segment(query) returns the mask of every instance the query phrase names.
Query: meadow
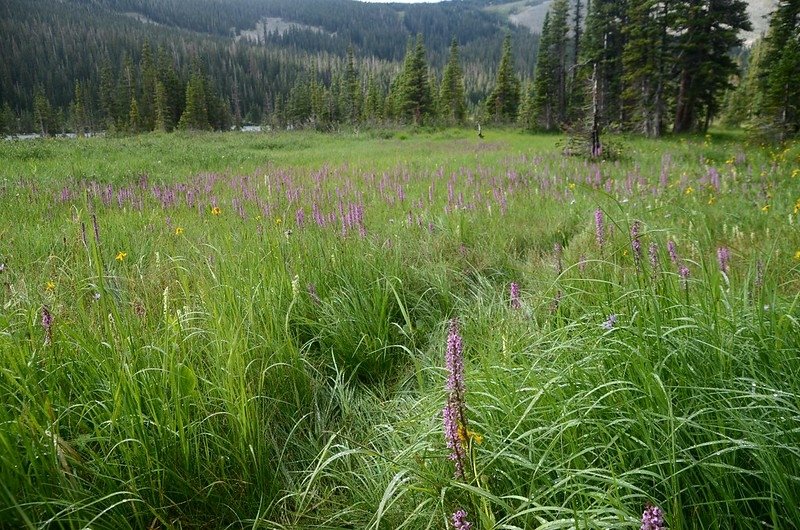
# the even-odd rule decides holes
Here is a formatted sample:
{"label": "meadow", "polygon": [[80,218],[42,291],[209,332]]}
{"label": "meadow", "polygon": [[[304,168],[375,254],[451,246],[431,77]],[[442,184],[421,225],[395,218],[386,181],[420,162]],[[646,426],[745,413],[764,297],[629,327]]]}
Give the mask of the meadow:
{"label": "meadow", "polygon": [[798,528],[800,519],[800,144],[781,148],[748,145],[735,133],[650,140],[621,137],[622,159],[596,162],[561,156],[558,137],[489,130],[482,141],[470,130],[373,134],[264,133],[184,134],[0,143],[0,528],[481,529],[642,529],[642,514],[657,512],[669,529]]}

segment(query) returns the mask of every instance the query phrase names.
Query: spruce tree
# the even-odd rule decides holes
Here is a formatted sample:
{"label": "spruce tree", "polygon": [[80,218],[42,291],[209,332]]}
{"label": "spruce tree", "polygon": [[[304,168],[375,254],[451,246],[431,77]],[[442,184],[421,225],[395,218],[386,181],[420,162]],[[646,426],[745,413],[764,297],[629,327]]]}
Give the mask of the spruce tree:
{"label": "spruce tree", "polygon": [[135,133],[140,132],[142,129],[141,119],[140,115],[137,101],[135,97],[131,99],[129,113],[128,124],[128,128],[130,132]]}
{"label": "spruce tree", "polygon": [[546,16],[541,36],[534,81],[532,105],[531,111],[534,116],[535,123],[546,130],[552,130],[567,120],[567,71],[568,59],[567,55],[568,31],[568,12],[569,8],[567,0],[555,0]]}
{"label": "spruce tree", "polygon": [[180,118],[179,125],[180,129],[199,130],[206,130],[210,128],[208,118],[208,113],[205,89],[205,85],[202,73],[196,68],[189,81],[186,87],[185,104],[184,111]]}
{"label": "spruce tree", "polygon": [[624,88],[623,103],[626,108],[625,114],[628,120],[628,128],[651,137],[656,137],[662,134],[666,108],[666,96],[669,79],[668,62],[670,58],[668,25],[671,14],[671,0],[644,0],[638,3],[629,3],[628,22],[624,29],[626,41],[622,57],[624,74],[623,79]]}
{"label": "spruce tree", "polygon": [[458,124],[463,122],[466,114],[466,104],[463,74],[459,58],[459,52],[457,40],[453,38],[450,49],[449,59],[445,68],[441,84],[439,101],[440,105],[440,114],[448,124]]}
{"label": "spruce tree", "polygon": [[50,102],[45,95],[43,87],[40,83],[34,90],[34,120],[38,130],[42,136],[48,136],[55,128],[53,112]]}
{"label": "spruce tree", "polygon": [[340,92],[342,99],[342,115],[347,123],[354,124],[358,122],[361,111],[361,88],[358,73],[355,66],[354,51],[351,44],[348,49],[344,73],[342,77],[342,88]]}
{"label": "spruce tree", "polygon": [[426,55],[422,35],[418,33],[415,46],[410,40],[406,55],[403,70],[400,76],[398,99],[399,112],[402,118],[417,125],[421,124],[431,116],[434,109],[431,94],[431,88],[425,56]]}
{"label": "spruce tree", "polygon": [[170,131],[173,126],[171,114],[169,110],[166,91],[163,83],[159,78],[155,84],[154,113],[154,129],[161,131]]}
{"label": "spruce tree", "polygon": [[765,67],[759,71],[758,84],[759,96],[756,111],[762,130],[781,141],[800,132],[800,65],[800,0],[781,0],[771,18],[768,32],[766,37],[763,61]]}
{"label": "spruce tree", "polygon": [[486,113],[488,118],[498,123],[514,121],[517,117],[520,95],[520,82],[514,71],[511,41],[510,35],[508,33],[504,38],[500,63],[494,88],[487,99],[486,106]]}
{"label": "spruce tree", "polygon": [[746,9],[747,4],[744,0],[682,0],[676,7],[675,25],[670,30],[677,35],[676,44],[675,67],[678,84],[675,105],[673,131],[677,133],[696,130],[705,131],[719,110],[719,103],[722,92],[729,87],[729,79],[736,71],[736,65],[730,55],[730,50],[742,42],[738,34],[740,30],[752,29]]}

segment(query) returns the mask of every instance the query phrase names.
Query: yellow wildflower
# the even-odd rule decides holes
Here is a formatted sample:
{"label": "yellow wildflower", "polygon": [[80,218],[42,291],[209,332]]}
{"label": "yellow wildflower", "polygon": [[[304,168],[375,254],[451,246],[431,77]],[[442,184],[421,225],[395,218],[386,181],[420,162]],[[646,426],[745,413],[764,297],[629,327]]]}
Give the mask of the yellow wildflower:
{"label": "yellow wildflower", "polygon": [[52,291],[54,290],[56,286],[54,282],[50,281],[47,281],[45,285],[45,289],[48,291]]}
{"label": "yellow wildflower", "polygon": [[275,219],[275,225],[280,225],[282,223],[282,219],[279,217]]}
{"label": "yellow wildflower", "polygon": [[761,208],[762,213],[763,212],[768,212],[770,207],[770,206],[768,203]]}
{"label": "yellow wildflower", "polygon": [[119,251],[116,256],[115,258],[116,260],[121,262],[122,261],[127,257],[127,253],[123,251]]}
{"label": "yellow wildflower", "polygon": [[694,191],[694,189],[690,186],[688,187],[687,187],[684,193],[687,195],[689,195],[693,193]]}
{"label": "yellow wildflower", "polygon": [[573,182],[574,183],[570,183],[568,187],[569,187],[570,190],[574,190],[576,188],[576,184]]}
{"label": "yellow wildflower", "polygon": [[181,227],[176,227],[175,232],[176,235],[181,235],[184,233],[184,229]]}
{"label": "yellow wildflower", "polygon": [[713,205],[714,204],[716,200],[715,195],[714,197],[713,195],[709,197],[708,203],[709,205]]}
{"label": "yellow wildflower", "polygon": [[221,214],[221,210],[218,206],[214,206],[211,210],[212,215],[214,215],[216,216]]}
{"label": "yellow wildflower", "polygon": [[793,177],[795,177],[800,176],[800,169],[794,169],[791,175]]}
{"label": "yellow wildflower", "polygon": [[794,209],[794,214],[798,214],[799,211],[800,213],[800,198],[798,198],[795,204]]}
{"label": "yellow wildflower", "polygon": [[794,259],[800,261],[800,250],[797,250],[794,255]]}

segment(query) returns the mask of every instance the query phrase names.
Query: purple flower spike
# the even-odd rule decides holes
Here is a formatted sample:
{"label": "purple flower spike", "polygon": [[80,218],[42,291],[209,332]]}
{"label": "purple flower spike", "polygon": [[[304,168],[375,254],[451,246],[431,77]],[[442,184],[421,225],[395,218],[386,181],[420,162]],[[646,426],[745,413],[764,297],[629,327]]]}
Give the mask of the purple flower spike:
{"label": "purple flower spike", "polygon": [[717,258],[719,267],[721,272],[727,275],[729,270],[730,252],[728,248],[723,246],[717,249]]}
{"label": "purple flower spike", "polygon": [[605,233],[604,226],[604,216],[602,210],[598,209],[595,212],[595,217],[596,239],[597,243],[601,250],[602,250],[604,243],[604,237]]}
{"label": "purple flower spike", "polygon": [[690,272],[687,266],[682,263],[679,267],[679,276],[681,280],[681,283],[685,289],[688,289],[688,281],[690,274]]}
{"label": "purple flower spike", "polygon": [[655,271],[658,269],[658,245],[654,242],[649,245],[648,253],[649,251],[649,259],[652,270]]}
{"label": "purple flower spike", "polygon": [[609,330],[613,329],[615,327],[617,320],[617,315],[615,314],[610,314],[607,318],[601,325],[604,329]]}
{"label": "purple flower spike", "polygon": [[631,229],[631,243],[635,262],[638,269],[641,259],[642,255],[641,242],[639,238],[641,227],[641,223],[637,220],[632,224]]}
{"label": "purple flower spike", "polygon": [[676,246],[675,242],[671,238],[667,244],[668,251],[670,259],[673,264],[677,265],[679,260],[677,253]]}
{"label": "purple flower spike", "polygon": [[510,304],[512,309],[521,309],[520,289],[519,284],[515,282],[511,282],[510,287]]}
{"label": "purple flower spike", "polygon": [[448,372],[448,376],[445,387],[448,393],[447,401],[443,411],[443,422],[446,445],[450,452],[449,458],[454,461],[456,478],[464,478],[467,458],[466,447],[468,430],[466,416],[464,371],[463,358],[463,341],[459,332],[458,321],[454,319],[450,322],[445,358],[445,365]]}
{"label": "purple flower spike", "polygon": [[467,515],[466,510],[461,509],[453,513],[452,520],[453,526],[455,530],[471,530],[472,526],[466,519]]}
{"label": "purple flower spike", "polygon": [[641,525],[640,530],[666,530],[663,511],[658,506],[648,505],[642,515]]}
{"label": "purple flower spike", "polygon": [[41,312],[41,321],[45,334],[45,345],[50,345],[52,342],[52,331],[53,317],[46,305],[43,305]]}

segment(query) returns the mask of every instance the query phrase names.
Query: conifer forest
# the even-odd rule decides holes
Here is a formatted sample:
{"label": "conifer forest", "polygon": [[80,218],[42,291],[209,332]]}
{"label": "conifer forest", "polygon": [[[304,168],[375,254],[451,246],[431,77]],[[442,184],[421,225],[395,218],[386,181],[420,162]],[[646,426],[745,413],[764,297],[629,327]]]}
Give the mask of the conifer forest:
{"label": "conifer forest", "polygon": [[339,0],[0,0],[0,529],[539,530],[800,529],[800,0],[447,0],[428,3]]}

